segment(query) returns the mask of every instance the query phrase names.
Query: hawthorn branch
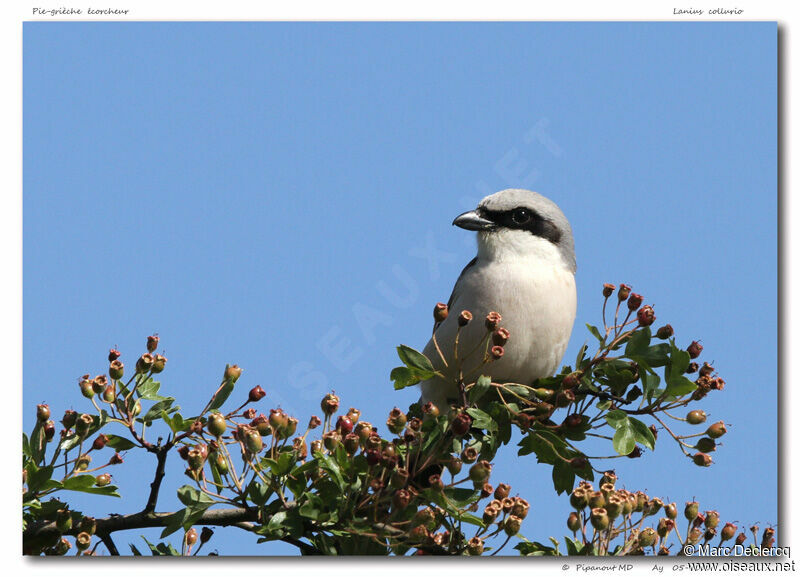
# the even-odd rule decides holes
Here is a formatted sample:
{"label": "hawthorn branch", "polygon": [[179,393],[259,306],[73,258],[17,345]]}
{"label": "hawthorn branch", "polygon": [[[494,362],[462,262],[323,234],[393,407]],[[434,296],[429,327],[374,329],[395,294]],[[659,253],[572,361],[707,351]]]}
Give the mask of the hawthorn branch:
{"label": "hawthorn branch", "polygon": [[97,534],[103,544],[105,545],[110,555],[115,556],[119,556],[119,552],[114,542],[109,534],[105,533],[101,534]]}
{"label": "hawthorn branch", "polygon": [[[163,512],[142,512],[125,515],[112,515],[108,517],[96,519],[96,533],[108,547],[106,538],[114,532],[135,529],[140,529],[166,526],[168,519],[173,513]],[[258,509],[235,508],[207,509],[194,525],[236,526],[245,522],[258,522]],[[61,534],[54,521],[29,526],[23,533],[23,541]],[[79,528],[74,528],[65,534],[75,535],[79,532]]]}
{"label": "hawthorn branch", "polygon": [[157,465],[154,478],[150,486],[151,488],[143,513],[145,514],[154,512],[156,506],[161,483],[165,475],[165,466],[168,453],[171,446],[169,443],[167,445],[159,447],[156,452],[157,460]]}
{"label": "hawthorn branch", "polygon": [[[173,513],[161,512],[142,512],[126,515],[114,515],[104,518],[96,519],[96,534],[106,546],[111,555],[120,555],[111,537],[112,532],[159,527],[164,527]],[[226,508],[206,510],[201,517],[193,523],[197,526],[211,525],[225,527],[235,527],[251,531],[258,525],[269,521],[259,519],[257,508]],[[44,539],[48,537],[59,537],[63,534],[58,530],[55,521],[31,524],[23,533],[23,543],[30,541]],[[291,537],[287,536],[279,539],[297,547],[306,554],[319,555],[320,551],[312,545]],[[296,508],[296,501],[292,501],[280,510],[285,511]],[[80,528],[74,528],[64,534],[75,536],[79,532]]]}
{"label": "hawthorn branch", "polygon": [[581,388],[576,391],[577,394],[585,394],[599,398],[603,400],[611,400],[621,404],[629,404],[632,402],[623,398],[604,391],[594,391],[590,389],[585,389]]}

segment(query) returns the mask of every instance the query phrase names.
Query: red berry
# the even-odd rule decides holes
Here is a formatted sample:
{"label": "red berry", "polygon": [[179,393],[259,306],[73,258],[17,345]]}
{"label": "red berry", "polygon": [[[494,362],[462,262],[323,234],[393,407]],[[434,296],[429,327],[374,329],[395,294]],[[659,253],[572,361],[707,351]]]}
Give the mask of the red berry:
{"label": "red berry", "polygon": [[223,375],[223,379],[230,382],[235,383],[241,375],[244,370],[235,364],[233,365],[227,365]]}
{"label": "red berry", "polygon": [[159,339],[158,335],[147,336],[147,349],[150,354],[155,351],[159,343]]}
{"label": "red berry", "polygon": [[471,427],[472,423],[472,418],[466,413],[459,413],[454,420],[451,426],[453,433],[457,436],[462,436],[466,434]]}
{"label": "red berry", "polygon": [[673,328],[670,324],[666,324],[658,329],[656,333],[657,338],[664,340],[668,339],[669,337],[673,336],[674,332]]}
{"label": "red berry", "polygon": [[249,391],[248,398],[249,402],[258,402],[267,395],[263,388],[260,385],[253,388]]}
{"label": "red berry", "polygon": [[687,351],[692,359],[696,358],[702,353],[703,347],[699,342],[693,341],[687,349]]}
{"label": "red berry", "polygon": [[339,416],[336,423],[336,429],[338,429],[343,436],[345,436],[353,431],[353,423],[349,417],[343,416]]}
{"label": "red berry", "polygon": [[706,421],[706,413],[702,410],[693,410],[688,413],[686,419],[689,424],[695,425],[700,424]]}
{"label": "red berry", "polygon": [[434,318],[435,322],[439,323],[444,321],[447,317],[449,313],[447,305],[440,302],[435,305],[433,313]]}
{"label": "red berry", "polygon": [[508,330],[500,326],[492,335],[492,341],[493,345],[504,346],[509,339],[510,338],[510,334]]}
{"label": "red berry", "polygon": [[369,465],[373,466],[379,464],[381,461],[382,456],[380,451],[374,449],[366,451],[366,458]]}
{"label": "red berry", "polygon": [[41,422],[46,421],[50,419],[51,412],[47,404],[38,404],[37,407],[37,420]]}
{"label": "red berry", "polygon": [[649,305],[646,305],[637,311],[637,318],[640,326],[650,326],[654,322],[656,318],[653,307]]}
{"label": "red berry", "polygon": [[493,311],[488,314],[485,320],[485,325],[488,331],[492,332],[497,329],[502,318],[500,314]]}
{"label": "red berry", "polygon": [[105,447],[108,440],[107,436],[103,434],[100,434],[94,439],[92,447],[95,450],[100,450]]}

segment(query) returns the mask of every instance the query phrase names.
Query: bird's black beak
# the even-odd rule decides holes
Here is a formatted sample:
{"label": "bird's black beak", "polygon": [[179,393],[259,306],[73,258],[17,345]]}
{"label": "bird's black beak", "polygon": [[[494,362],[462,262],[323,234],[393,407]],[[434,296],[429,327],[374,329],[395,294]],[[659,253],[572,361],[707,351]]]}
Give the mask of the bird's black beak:
{"label": "bird's black beak", "polygon": [[480,216],[475,210],[463,213],[454,220],[452,224],[464,229],[474,231],[484,231],[493,229],[495,227],[495,223]]}

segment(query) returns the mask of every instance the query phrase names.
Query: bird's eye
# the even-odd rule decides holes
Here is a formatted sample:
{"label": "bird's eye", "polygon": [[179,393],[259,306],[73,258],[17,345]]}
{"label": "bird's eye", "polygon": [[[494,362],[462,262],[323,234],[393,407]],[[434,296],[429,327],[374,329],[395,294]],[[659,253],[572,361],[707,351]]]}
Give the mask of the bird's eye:
{"label": "bird's eye", "polygon": [[528,223],[532,217],[532,212],[525,208],[518,208],[513,211],[511,216],[514,223],[520,225]]}

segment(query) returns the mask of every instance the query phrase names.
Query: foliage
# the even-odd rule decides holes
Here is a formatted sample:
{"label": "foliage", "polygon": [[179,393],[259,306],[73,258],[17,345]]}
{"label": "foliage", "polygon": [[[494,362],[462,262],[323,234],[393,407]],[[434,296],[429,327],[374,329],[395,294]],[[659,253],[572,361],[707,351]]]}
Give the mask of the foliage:
{"label": "foliage", "polygon": [[[37,406],[37,421],[30,436],[23,435],[23,549],[25,554],[66,554],[74,544],[77,554],[94,554],[101,541],[111,554],[119,554],[111,534],[120,530],[160,526],[162,540],[179,531],[180,551],[167,542],[144,544],[152,555],[196,555],[213,534],[207,525],[230,526],[255,533],[261,542],[280,540],[296,546],[302,554],[435,554],[468,555],[495,554],[511,542],[521,555],[588,555],[669,554],[673,543],[683,544],[745,538],[731,522],[718,529],[719,516],[715,511],[699,512],[697,503],[688,502],[684,512],[688,525],[682,534],[676,524],[677,506],[643,494],[617,489],[614,471],[596,468],[599,459],[641,457],[643,449],[653,450],[662,430],[695,465],[707,466],[726,425],[720,421],[695,434],[680,434],[667,425],[668,420],[690,427],[704,426],[705,412],[695,408],[681,418],[673,413],[698,403],[711,391],[721,391],[725,384],[710,365],[695,361],[703,349],[696,341],[680,349],[668,324],[653,333],[654,311],[624,284],[617,291],[613,322],[606,323],[606,308],[617,287],[604,285],[603,328],[587,326],[597,343],[592,355],[584,345],[571,367],[534,383],[497,383],[483,375],[470,382],[458,378],[461,401],[452,407],[413,404],[406,413],[395,407],[386,420],[387,435],[365,420],[356,408],[340,414],[338,397],[331,393],[321,400],[322,419],[314,415],[300,434],[297,420],[277,407],[262,415],[254,407],[266,393],[254,386],[238,406],[226,409],[242,371],[237,365],[227,366],[220,383],[199,415],[183,416],[175,398],[161,395],[161,383],[154,379],[164,370],[167,359],[156,352],[159,337],[152,336],[128,380],[118,351],[110,350],[108,376],[82,377],[78,387],[93,409],[83,414],[66,411],[58,441],[48,405]],[[514,428],[520,430],[519,458],[534,455],[539,465],[550,469],[556,494],[567,494],[575,510],[566,522],[574,537],[542,544],[522,537],[523,522],[529,517],[530,503],[504,483],[491,486],[492,460],[511,441]],[[140,513],[96,519],[74,510],[67,504],[70,490],[119,497],[106,468],[122,465],[124,451],[143,450],[155,456],[156,468],[147,502]],[[166,513],[155,512],[167,457],[176,454],[185,461],[189,482],[177,491],[183,509]],[[405,345],[397,349],[402,365],[390,373],[396,389],[410,386],[438,374],[427,357]],[[501,316],[494,312],[486,321],[485,344],[472,354],[483,354],[483,367],[501,357],[506,340],[513,337],[499,325]],[[611,453],[590,457],[582,448],[588,441],[605,443]],[[774,531],[769,527],[761,536],[761,547],[774,543]],[[104,465],[93,466],[109,448],[115,453]],[[449,313],[441,303],[436,310],[437,319]],[[131,554],[143,554],[131,543]]]}

